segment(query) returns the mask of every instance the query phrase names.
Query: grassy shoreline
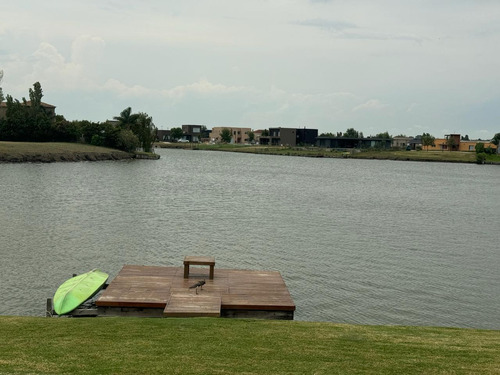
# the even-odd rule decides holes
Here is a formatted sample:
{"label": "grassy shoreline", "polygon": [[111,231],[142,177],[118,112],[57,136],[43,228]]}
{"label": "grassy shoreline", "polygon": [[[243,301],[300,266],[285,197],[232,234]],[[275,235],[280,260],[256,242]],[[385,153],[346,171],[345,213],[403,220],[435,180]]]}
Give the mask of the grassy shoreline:
{"label": "grassy shoreline", "polygon": [[51,374],[55,373],[104,374],[128,373],[221,374],[243,373],[248,374],[348,374],[352,373],[395,374],[410,373],[443,374],[498,373],[500,368],[500,331],[433,327],[369,326],[309,322],[199,318],[150,319],[132,318],[72,318],[10,317],[2,316],[0,320],[0,373],[24,373]]}
{"label": "grassy shoreline", "polygon": [[[352,151],[346,152],[314,147],[309,148],[299,147],[257,146],[224,144],[220,145],[173,143],[155,143],[156,148],[171,148],[191,150],[200,150],[249,153],[258,154],[323,158],[343,158],[389,160],[467,163],[476,163],[476,154],[471,152],[421,151],[403,151],[369,150],[358,152]],[[157,159],[159,155],[140,153],[129,153],[118,150],[78,143],[50,143],[10,142],[0,141],[0,163],[5,162],[17,163],[22,162],[43,162],[76,161],[119,160],[138,158]],[[500,165],[500,155],[487,155],[486,164],[495,164]]]}
{"label": "grassy shoreline", "polygon": [[[382,150],[364,150],[359,152],[353,151],[339,151],[330,149],[313,147],[308,148],[302,147],[259,146],[245,145],[215,144],[217,145],[179,143],[158,143],[154,145],[160,148],[171,148],[191,150],[200,150],[249,153],[288,156],[295,156],[325,158],[341,158],[409,161],[443,162],[466,163],[476,163],[476,152],[467,152],[427,151],[404,151]],[[487,155],[486,164],[496,164],[500,165],[500,155]]]}
{"label": "grassy shoreline", "polygon": [[0,141],[0,162],[9,162],[13,163],[22,162],[40,162],[77,161],[121,160],[124,159],[132,159],[136,155],[119,150],[77,143],[45,143],[23,142],[10,142]]}

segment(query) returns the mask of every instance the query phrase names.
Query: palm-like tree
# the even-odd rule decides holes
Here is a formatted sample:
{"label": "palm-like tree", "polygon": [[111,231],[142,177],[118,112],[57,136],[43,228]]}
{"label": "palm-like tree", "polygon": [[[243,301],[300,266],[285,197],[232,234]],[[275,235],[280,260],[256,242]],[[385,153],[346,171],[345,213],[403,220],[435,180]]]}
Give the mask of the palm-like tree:
{"label": "palm-like tree", "polygon": [[116,116],[112,118],[118,121],[119,122],[119,126],[123,129],[130,129],[132,125],[134,125],[137,121],[140,115],[136,114],[132,114],[132,110],[131,107],[129,107],[125,109],[120,113],[120,116]]}

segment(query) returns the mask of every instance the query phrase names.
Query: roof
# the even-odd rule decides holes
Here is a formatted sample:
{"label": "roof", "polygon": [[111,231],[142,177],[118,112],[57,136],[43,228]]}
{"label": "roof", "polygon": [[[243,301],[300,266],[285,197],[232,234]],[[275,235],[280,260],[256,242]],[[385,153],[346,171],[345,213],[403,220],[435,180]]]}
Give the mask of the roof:
{"label": "roof", "polygon": [[[47,108],[56,108],[56,106],[50,104],[44,103],[46,102],[41,102],[41,106]],[[0,103],[0,107],[6,107],[7,105],[7,103],[5,101]],[[31,106],[31,101],[27,101],[26,104],[27,106]],[[24,105],[24,102],[20,102],[20,103]]]}

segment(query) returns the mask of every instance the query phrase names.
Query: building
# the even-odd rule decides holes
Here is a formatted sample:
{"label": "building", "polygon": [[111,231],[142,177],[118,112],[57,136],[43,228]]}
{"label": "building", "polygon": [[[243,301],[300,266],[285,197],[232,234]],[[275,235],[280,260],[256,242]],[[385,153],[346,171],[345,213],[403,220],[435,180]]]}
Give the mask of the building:
{"label": "building", "polygon": [[230,144],[243,144],[249,142],[249,138],[248,134],[251,132],[251,128],[229,127],[214,127],[210,133],[209,137],[211,141],[217,143],[222,141],[221,134],[224,129],[228,129],[231,133],[231,139]]}
{"label": "building", "polygon": [[392,147],[395,148],[406,149],[409,145],[410,147],[410,142],[412,141],[413,137],[397,136],[392,138]]}
{"label": "building", "polygon": [[182,125],[183,135],[182,140],[188,141],[191,142],[200,142],[202,137],[202,130],[207,127],[201,125]]}
{"label": "building", "polygon": [[298,145],[314,145],[316,141],[318,134],[318,129],[294,128],[288,128],[278,127],[276,128],[270,128],[267,136],[260,135],[260,144],[264,145],[285,146],[294,147]]}
{"label": "building", "polygon": [[[55,115],[55,108],[57,107],[43,102],[41,102],[41,106],[49,117],[54,117]],[[7,103],[5,102],[1,102],[0,105],[0,119],[6,118],[7,108]],[[31,101],[27,101],[26,104],[27,108],[31,106]],[[20,104],[24,106],[24,102],[20,102],[22,103]]]}
{"label": "building", "polygon": [[337,137],[333,137],[323,136],[321,137],[317,137],[317,146],[320,147],[340,149],[356,149],[377,148],[390,149],[393,141],[389,138],[377,138],[373,137],[363,138]]}
{"label": "building", "polygon": [[425,150],[436,151],[470,151],[474,152],[475,148],[478,143],[483,143],[485,148],[491,147],[491,148],[496,150],[498,147],[489,141],[475,140],[462,140],[460,134],[450,134],[445,136],[445,138],[436,138],[433,146],[425,146]]}
{"label": "building", "polygon": [[171,141],[170,140],[170,130],[157,130],[157,140],[161,142]]}

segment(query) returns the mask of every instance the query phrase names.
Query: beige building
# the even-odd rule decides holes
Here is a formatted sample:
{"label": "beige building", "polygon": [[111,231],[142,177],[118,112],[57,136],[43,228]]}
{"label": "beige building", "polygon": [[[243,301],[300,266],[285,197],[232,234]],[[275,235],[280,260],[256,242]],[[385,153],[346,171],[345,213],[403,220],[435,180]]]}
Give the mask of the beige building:
{"label": "beige building", "polygon": [[[433,146],[425,147],[423,148],[433,151],[475,151],[475,146],[479,143],[483,143],[485,148],[491,147],[491,148],[496,150],[497,146],[493,144],[489,141],[471,140],[468,141],[462,140],[460,134],[452,134],[444,136],[447,138],[436,138]],[[451,143],[451,150],[449,146],[450,145],[449,141],[450,137],[453,141]]]}
{"label": "beige building", "polygon": [[410,145],[411,140],[415,137],[406,137],[400,136],[396,136],[392,138],[392,147],[397,148],[401,148],[403,149]]}
{"label": "beige building", "polygon": [[249,141],[248,133],[251,132],[251,128],[223,127],[213,127],[209,137],[212,142],[218,143],[222,141],[221,136],[223,129],[229,129],[231,133],[231,139],[230,143],[235,144],[241,144],[248,143]]}

